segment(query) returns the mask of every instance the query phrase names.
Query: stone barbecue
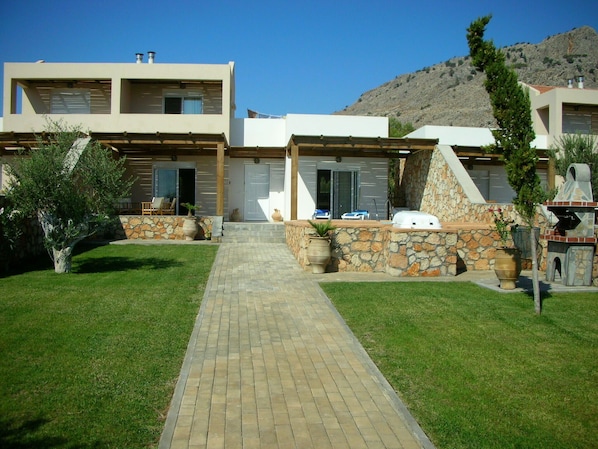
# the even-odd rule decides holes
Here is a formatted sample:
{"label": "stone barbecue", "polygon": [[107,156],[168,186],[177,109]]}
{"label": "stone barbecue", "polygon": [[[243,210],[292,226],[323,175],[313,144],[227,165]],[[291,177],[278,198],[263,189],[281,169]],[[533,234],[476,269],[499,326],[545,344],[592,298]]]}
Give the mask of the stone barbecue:
{"label": "stone barbecue", "polygon": [[595,213],[598,202],[594,202],[591,185],[591,175],[589,166],[585,164],[571,164],[568,168],[564,185],[553,201],[546,202],[545,206],[559,219],[556,225],[543,236],[548,242],[546,277],[547,281],[554,281],[559,274],[563,285],[572,286],[591,286],[592,265],[596,243],[596,239],[594,231]]}

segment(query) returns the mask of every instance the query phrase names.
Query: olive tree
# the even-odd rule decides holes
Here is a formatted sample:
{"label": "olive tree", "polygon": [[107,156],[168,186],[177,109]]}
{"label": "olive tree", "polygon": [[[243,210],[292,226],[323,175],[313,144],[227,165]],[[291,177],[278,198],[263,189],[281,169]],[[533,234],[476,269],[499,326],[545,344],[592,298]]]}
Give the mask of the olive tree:
{"label": "olive tree", "polygon": [[[500,154],[504,162],[509,184],[517,196],[512,200],[516,210],[526,224],[533,228],[537,207],[546,197],[536,170],[538,159],[536,151],[531,144],[535,137],[531,115],[531,105],[528,91],[524,90],[519,83],[515,71],[506,65],[504,54],[496,48],[491,40],[484,40],[485,29],[492,16],[486,16],[473,21],[467,31],[467,38],[473,65],[477,70],[486,74],[484,85],[487,92],[498,127],[492,131],[495,142],[490,148]],[[541,314],[541,302],[539,285],[535,237],[534,232],[530,232],[534,298],[536,314]]]}
{"label": "olive tree", "polygon": [[128,195],[132,182],[124,178],[124,158],[114,158],[111,150],[104,148],[99,142],[93,141],[77,127],[68,126],[61,122],[49,121],[45,133],[36,137],[36,145],[30,149],[22,150],[18,156],[6,161],[9,178],[7,197],[21,213],[27,216],[36,216],[43,230],[45,244],[57,273],[70,272],[73,249],[77,243],[100,230],[113,220],[118,199]]}

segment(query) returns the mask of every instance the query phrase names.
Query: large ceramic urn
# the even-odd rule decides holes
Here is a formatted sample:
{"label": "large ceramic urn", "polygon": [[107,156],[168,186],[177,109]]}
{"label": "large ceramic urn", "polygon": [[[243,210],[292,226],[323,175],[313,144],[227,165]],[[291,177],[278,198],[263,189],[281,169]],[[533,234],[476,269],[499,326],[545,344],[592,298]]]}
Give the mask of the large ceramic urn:
{"label": "large ceramic urn", "polygon": [[517,280],[521,272],[521,253],[519,249],[515,248],[500,248],[496,250],[495,261],[495,272],[500,282],[500,288],[507,290],[511,290],[515,289]]}
{"label": "large ceramic urn", "polygon": [[198,225],[195,216],[188,216],[184,218],[183,227],[183,235],[185,236],[185,240],[189,241],[193,241],[198,232]]}
{"label": "large ceramic urn", "polygon": [[327,266],[331,258],[330,239],[327,237],[311,236],[307,250],[307,258],[312,268],[312,273],[317,274],[324,273]]}

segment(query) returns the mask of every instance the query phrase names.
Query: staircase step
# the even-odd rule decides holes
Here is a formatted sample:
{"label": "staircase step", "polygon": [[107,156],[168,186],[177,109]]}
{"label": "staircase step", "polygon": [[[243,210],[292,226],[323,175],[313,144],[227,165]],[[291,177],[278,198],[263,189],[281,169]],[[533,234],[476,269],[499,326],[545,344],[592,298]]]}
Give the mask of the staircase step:
{"label": "staircase step", "polygon": [[285,227],[283,223],[271,223],[261,222],[257,223],[243,222],[225,222],[223,225],[223,233],[222,242],[231,243],[253,243],[257,242],[280,243],[286,243],[285,232]]}

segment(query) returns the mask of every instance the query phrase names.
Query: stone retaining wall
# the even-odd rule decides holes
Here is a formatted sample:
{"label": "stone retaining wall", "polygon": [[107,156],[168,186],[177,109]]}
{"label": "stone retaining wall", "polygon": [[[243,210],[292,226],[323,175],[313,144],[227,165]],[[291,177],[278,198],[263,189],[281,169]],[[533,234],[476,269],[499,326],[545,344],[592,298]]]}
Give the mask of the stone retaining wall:
{"label": "stone retaining wall", "polygon": [[[498,235],[491,225],[469,225],[461,223],[443,223],[443,230],[417,230],[393,228],[391,225],[373,221],[362,221],[352,222],[336,220],[332,222],[336,228],[331,234],[332,259],[326,271],[335,271],[386,272],[395,276],[436,276],[455,275],[459,272],[489,270],[494,269],[494,261],[496,250],[502,245]],[[285,223],[287,244],[301,265],[306,269],[309,265],[306,254],[310,235],[316,235],[307,221],[290,221]],[[543,241],[539,269],[545,267],[546,245]],[[527,269],[532,267],[528,260],[523,266]]]}
{"label": "stone retaining wall", "polygon": [[[387,272],[395,276],[428,276],[455,275],[457,267],[456,240],[456,230],[426,231],[399,230],[387,224],[372,221],[348,222],[339,220],[332,223],[337,227],[331,234],[332,259],[326,271]],[[308,269],[307,251],[310,235],[316,235],[307,221],[285,222],[287,244],[303,268]]]}
{"label": "stone retaining wall", "polygon": [[[150,216],[128,215],[119,215],[121,228],[115,230],[115,239],[140,239],[163,240],[184,240],[183,230],[184,216],[160,216],[154,215]],[[213,221],[212,217],[207,216],[196,218],[199,226],[199,232],[195,239],[200,240],[205,239],[205,231],[211,230]]]}

